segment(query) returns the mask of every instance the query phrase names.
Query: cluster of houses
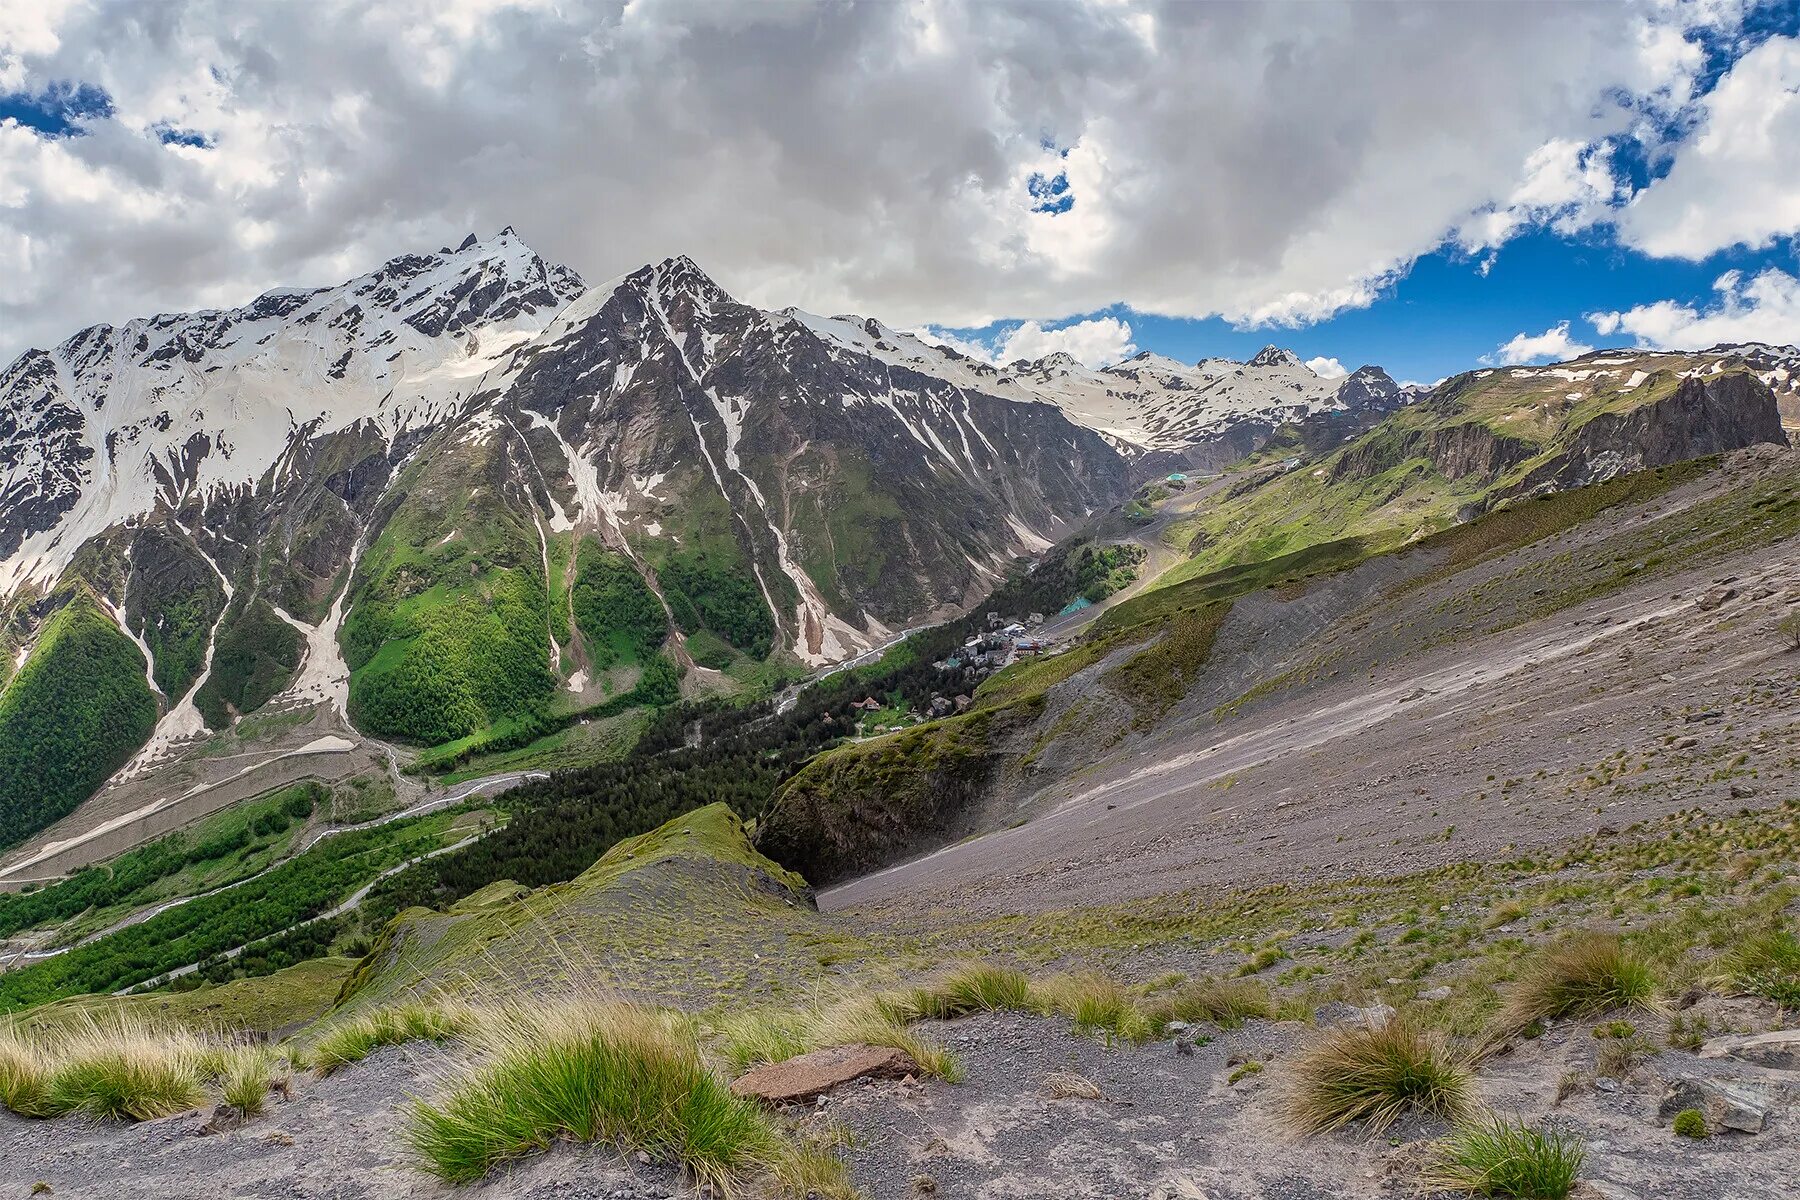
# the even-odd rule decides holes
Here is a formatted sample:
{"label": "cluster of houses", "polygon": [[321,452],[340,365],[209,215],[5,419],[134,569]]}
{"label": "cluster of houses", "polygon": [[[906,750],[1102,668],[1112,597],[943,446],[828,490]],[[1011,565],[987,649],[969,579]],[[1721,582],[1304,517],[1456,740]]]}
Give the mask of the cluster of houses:
{"label": "cluster of houses", "polygon": [[1024,623],[1006,620],[998,612],[988,612],[987,617],[987,630],[972,635],[954,655],[933,664],[939,671],[955,671],[970,667],[982,669],[986,673],[1001,669],[1021,657],[1042,654],[1049,643],[1029,632],[1042,626],[1045,617],[1040,613],[1031,613]]}
{"label": "cluster of houses", "polygon": [[1044,615],[1034,611],[1023,622],[1005,619],[999,612],[986,613],[986,629],[973,635],[953,654],[932,664],[936,670],[954,676],[952,682],[969,689],[952,695],[933,693],[923,712],[910,712],[881,724],[868,724],[866,719],[888,707],[872,696],[850,704],[856,714],[858,736],[876,736],[968,710],[972,703],[972,692],[982,679],[1019,659],[1047,653],[1049,641],[1033,632],[1044,624]]}

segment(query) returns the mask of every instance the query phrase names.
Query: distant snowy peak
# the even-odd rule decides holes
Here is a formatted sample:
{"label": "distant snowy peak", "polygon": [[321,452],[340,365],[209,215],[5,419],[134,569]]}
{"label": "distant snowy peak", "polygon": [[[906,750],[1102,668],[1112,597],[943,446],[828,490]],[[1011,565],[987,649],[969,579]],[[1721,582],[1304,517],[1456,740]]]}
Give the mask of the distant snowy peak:
{"label": "distant snowy peak", "polygon": [[1252,367],[1304,367],[1304,363],[1293,351],[1270,344],[1259,351],[1246,365]]}
{"label": "distant snowy peak", "polygon": [[227,489],[249,488],[287,456],[297,440],[367,421],[386,437],[436,424],[452,415],[490,368],[544,327],[583,287],[578,274],[540,258],[509,229],[486,242],[466,239],[457,249],[395,258],[344,284],[314,289],[278,288],[237,309],[162,315],[85,329],[51,351],[29,350],[0,374],[0,593],[55,578],[84,540],[118,523]]}

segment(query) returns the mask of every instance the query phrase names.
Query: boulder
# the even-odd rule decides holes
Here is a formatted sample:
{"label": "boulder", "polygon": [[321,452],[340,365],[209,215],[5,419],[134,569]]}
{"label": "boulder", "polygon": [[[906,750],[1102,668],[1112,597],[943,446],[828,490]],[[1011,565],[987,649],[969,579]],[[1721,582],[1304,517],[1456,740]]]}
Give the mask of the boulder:
{"label": "boulder", "polygon": [[1800,1071],[1800,1028],[1753,1034],[1724,1036],[1708,1040],[1698,1052],[1701,1058],[1727,1058],[1781,1071]]}
{"label": "boulder", "polygon": [[1767,1085],[1743,1081],[1698,1077],[1688,1077],[1672,1081],[1658,1108],[1658,1117],[1667,1120],[1685,1109],[1697,1109],[1703,1113],[1712,1127],[1754,1134],[1762,1132],[1769,1108],[1775,1103],[1775,1095]]}
{"label": "boulder", "polygon": [[902,1078],[919,1072],[918,1064],[906,1053],[895,1048],[859,1045],[826,1048],[755,1068],[733,1082],[731,1088],[734,1094],[775,1104],[795,1103],[818,1097],[843,1084],[861,1078]]}

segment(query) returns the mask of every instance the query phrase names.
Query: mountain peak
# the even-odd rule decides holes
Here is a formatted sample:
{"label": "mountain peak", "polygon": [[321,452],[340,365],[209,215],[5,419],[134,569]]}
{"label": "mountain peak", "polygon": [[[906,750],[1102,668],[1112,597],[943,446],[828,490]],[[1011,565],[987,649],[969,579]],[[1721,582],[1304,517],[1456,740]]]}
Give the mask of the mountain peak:
{"label": "mountain peak", "polygon": [[1298,367],[1304,365],[1294,352],[1271,343],[1262,348],[1246,365],[1256,367],[1272,367],[1285,366]]}

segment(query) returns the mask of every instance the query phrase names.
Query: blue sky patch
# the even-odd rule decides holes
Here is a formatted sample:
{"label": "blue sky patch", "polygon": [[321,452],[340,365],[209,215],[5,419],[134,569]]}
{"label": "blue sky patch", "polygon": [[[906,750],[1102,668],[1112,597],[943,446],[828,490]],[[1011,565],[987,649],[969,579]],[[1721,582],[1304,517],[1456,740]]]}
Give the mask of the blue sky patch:
{"label": "blue sky patch", "polygon": [[12,119],[46,137],[56,138],[83,135],[88,121],[109,119],[115,113],[112,98],[105,90],[95,85],[81,82],[57,81],[36,92],[21,91],[0,93],[0,120]]}

